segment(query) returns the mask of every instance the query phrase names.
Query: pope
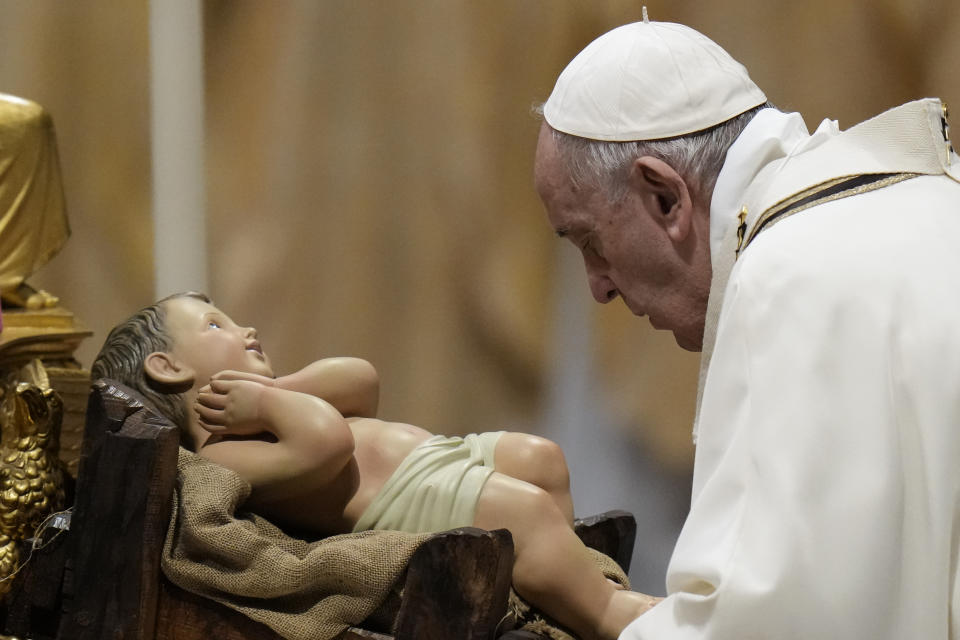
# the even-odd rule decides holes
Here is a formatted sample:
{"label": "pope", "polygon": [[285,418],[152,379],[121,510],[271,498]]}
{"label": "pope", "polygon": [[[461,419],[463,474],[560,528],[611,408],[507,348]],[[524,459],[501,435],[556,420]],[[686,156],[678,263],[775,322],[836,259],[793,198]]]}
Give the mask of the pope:
{"label": "pope", "polygon": [[849,639],[960,638],[960,392],[959,296],[960,268],[960,160],[951,147],[946,109],[936,98],[912,101],[843,131],[828,119],[810,133],[800,115],[776,109],[742,66],[710,39],[686,26],[645,20],[611,30],[591,43],[564,69],[544,106],[535,162],[535,183],[554,232],[580,249],[593,298],[604,304],[619,298],[636,316],[646,316],[654,327],[671,331],[681,348],[702,352],[691,507],[667,570],[665,600],[626,626],[621,640],[764,638]]}

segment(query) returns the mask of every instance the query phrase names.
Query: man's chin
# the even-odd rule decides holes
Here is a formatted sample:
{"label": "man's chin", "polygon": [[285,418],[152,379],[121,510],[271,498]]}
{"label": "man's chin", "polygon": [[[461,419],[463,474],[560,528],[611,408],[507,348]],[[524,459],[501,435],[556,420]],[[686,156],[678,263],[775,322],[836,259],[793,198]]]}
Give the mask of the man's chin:
{"label": "man's chin", "polygon": [[671,329],[666,323],[662,323],[656,320],[651,316],[647,316],[651,326],[656,330],[670,330],[673,335],[677,343],[682,349],[693,352],[702,352],[704,328],[703,324],[693,327],[686,325],[678,329]]}
{"label": "man's chin", "polygon": [[689,336],[684,336],[673,330],[674,337],[677,344],[683,349],[692,352],[702,352],[702,347],[703,337],[701,332],[698,338],[692,338]]}

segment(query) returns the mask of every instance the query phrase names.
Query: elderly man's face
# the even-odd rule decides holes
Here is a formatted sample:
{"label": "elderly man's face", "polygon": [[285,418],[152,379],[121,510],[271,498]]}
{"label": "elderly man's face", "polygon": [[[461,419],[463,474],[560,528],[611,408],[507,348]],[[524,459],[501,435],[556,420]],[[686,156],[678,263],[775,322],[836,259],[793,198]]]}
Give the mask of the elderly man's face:
{"label": "elderly man's face", "polygon": [[610,202],[605,193],[593,188],[575,188],[550,131],[544,124],[539,137],[535,166],[535,186],[545,206],[549,221],[558,236],[569,239],[582,253],[591,292],[597,302],[607,303],[619,296],[634,315],[647,317],[654,328],[671,330],[680,346],[693,352],[701,350],[710,276],[708,247],[704,255],[703,224],[699,220],[695,231],[680,242],[664,227],[660,201],[656,194],[632,187],[620,202]]}

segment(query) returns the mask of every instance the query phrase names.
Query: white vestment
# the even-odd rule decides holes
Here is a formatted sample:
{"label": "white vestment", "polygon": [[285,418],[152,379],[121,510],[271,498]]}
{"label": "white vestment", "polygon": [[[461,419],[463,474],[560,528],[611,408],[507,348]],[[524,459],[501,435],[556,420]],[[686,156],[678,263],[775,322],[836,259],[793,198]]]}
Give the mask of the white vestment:
{"label": "white vestment", "polygon": [[[960,640],[960,176],[960,157],[950,151],[937,100],[925,100],[901,106],[842,133],[828,120],[810,137],[798,115],[762,110],[733,146],[718,180],[710,212],[714,274],[705,344],[691,508],[667,571],[667,599],[626,627],[620,640],[737,639]],[[745,240],[767,213],[788,202],[821,192],[839,179],[863,175],[898,175],[894,180],[812,206],[766,225],[736,257],[738,214],[746,205]]]}

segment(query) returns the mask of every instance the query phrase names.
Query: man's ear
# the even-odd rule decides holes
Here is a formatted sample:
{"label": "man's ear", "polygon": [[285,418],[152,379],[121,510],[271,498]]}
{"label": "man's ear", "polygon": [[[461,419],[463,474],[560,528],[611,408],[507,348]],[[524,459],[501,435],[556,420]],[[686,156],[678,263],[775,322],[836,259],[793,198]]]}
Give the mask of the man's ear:
{"label": "man's ear", "polygon": [[672,167],[664,161],[651,156],[643,156],[636,159],[633,166],[633,179],[648,206],[648,210],[655,214],[657,223],[664,229],[673,242],[679,243],[685,240],[690,231],[693,221],[694,211],[691,191],[683,177]]}
{"label": "man's ear", "polygon": [[161,386],[176,389],[190,388],[194,383],[195,371],[190,367],[167,352],[157,351],[148,355],[144,362],[144,370],[148,380]]}

